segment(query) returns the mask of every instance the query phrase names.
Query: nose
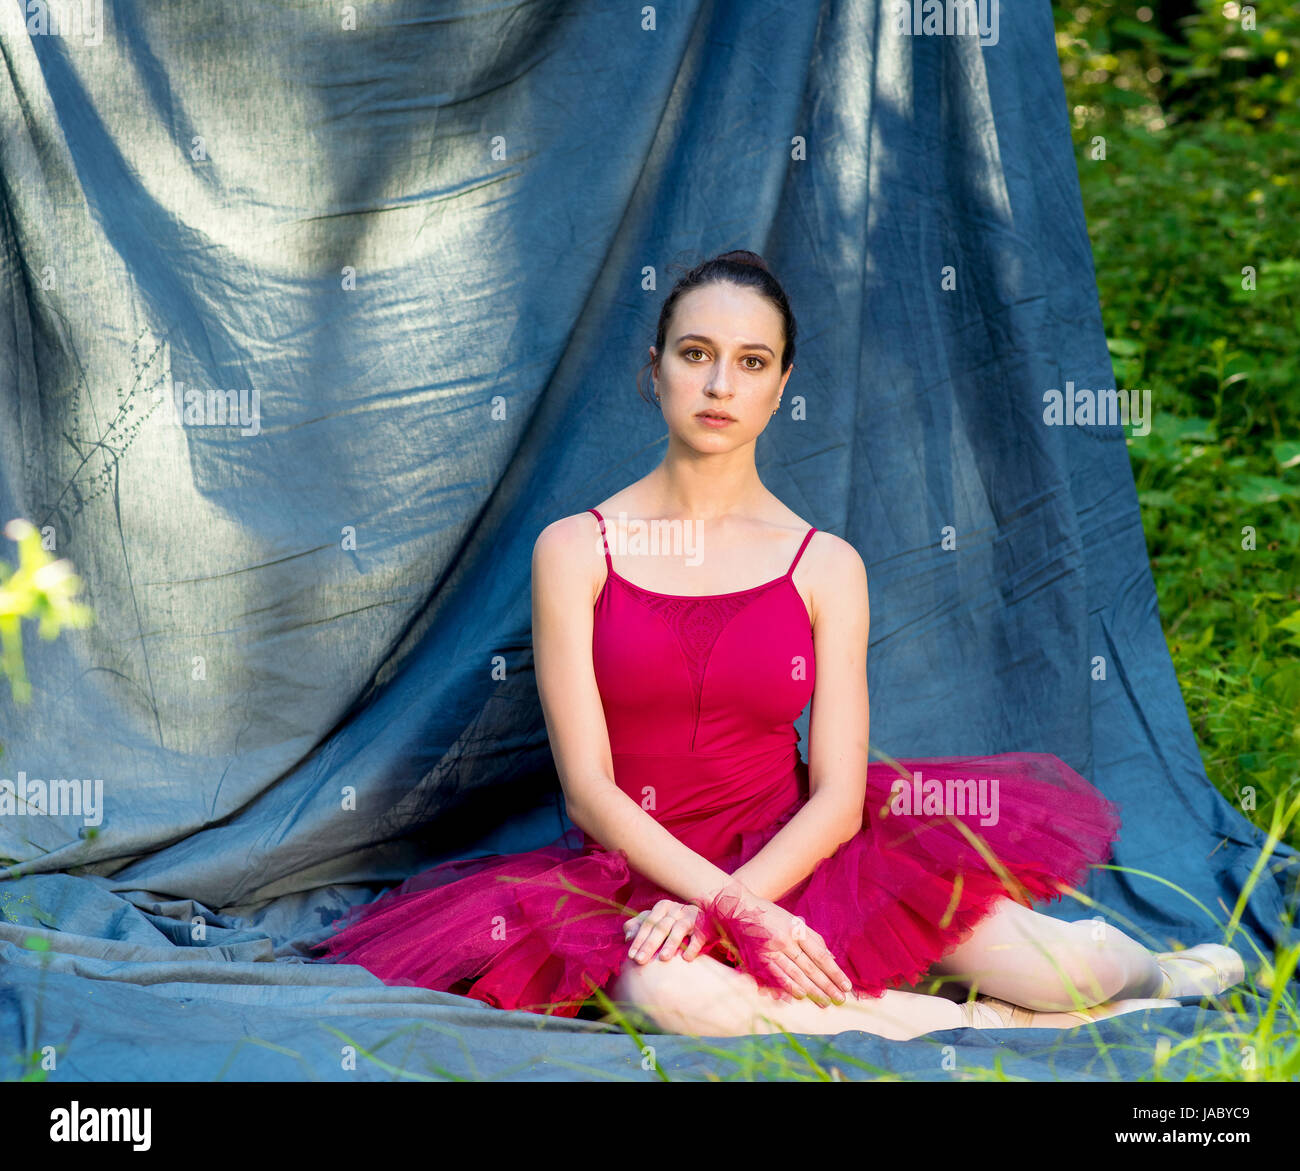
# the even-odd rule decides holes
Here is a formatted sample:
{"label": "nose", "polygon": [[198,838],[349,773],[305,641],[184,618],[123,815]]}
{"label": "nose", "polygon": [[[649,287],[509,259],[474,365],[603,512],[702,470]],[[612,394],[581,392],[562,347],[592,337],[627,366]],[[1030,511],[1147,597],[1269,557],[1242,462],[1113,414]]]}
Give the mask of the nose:
{"label": "nose", "polygon": [[724,363],[716,363],[711,372],[709,380],[705,388],[705,393],[713,397],[726,399],[731,397],[732,393],[729,384],[729,376],[726,371]]}

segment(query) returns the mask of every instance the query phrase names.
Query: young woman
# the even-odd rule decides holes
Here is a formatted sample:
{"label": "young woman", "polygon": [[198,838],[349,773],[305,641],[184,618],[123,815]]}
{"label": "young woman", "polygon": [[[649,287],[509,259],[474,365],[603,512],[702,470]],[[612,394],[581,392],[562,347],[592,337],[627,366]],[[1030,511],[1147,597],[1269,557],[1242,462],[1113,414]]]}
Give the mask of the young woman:
{"label": "young woman", "polygon": [[[779,406],[793,367],[797,326],[784,291],[758,255],[741,250],[703,261],[679,280],[663,305],[648,365],[669,435],[665,458],[652,472],[588,511],[553,522],[538,536],[533,555],[533,641],[540,698],[573,832],[542,850],[446,863],[415,877],[344,919],[322,957],[360,963],[386,981],[461,993],[499,1007],[576,1016],[598,989],[666,1031],[704,1035],[861,1030],[900,1040],[951,1027],[1067,1027],[1146,1007],[1178,1006],[1171,996],[1218,993],[1245,977],[1238,953],[1212,944],[1159,956],[1101,920],[1066,923],[1032,909],[1080,883],[1118,835],[1118,809],[1056,756],[1025,753],[868,763],[868,593],[864,562],[849,543],[810,526],[761,485],[754,445]],[[810,701],[809,756],[802,760],[794,723]]]}

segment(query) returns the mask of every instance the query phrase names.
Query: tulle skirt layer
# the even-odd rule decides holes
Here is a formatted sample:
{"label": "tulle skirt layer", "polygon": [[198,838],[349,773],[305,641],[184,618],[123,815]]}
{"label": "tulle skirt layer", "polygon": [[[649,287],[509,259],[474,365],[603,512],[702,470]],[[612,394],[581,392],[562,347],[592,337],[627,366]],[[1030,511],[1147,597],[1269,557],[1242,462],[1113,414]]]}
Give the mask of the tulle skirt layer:
{"label": "tulle skirt layer", "polygon": [[[859,994],[877,996],[888,989],[916,983],[938,959],[958,945],[1004,896],[1026,905],[1052,901],[1085,881],[1091,865],[1106,861],[1120,828],[1119,809],[1054,755],[1016,753],[870,763],[862,829],[777,901],[820,934]],[[574,1016],[598,988],[607,991],[628,958],[623,923],[663,898],[683,901],[633,871],[622,854],[583,844],[577,831],[534,851],[449,862],[425,871],[339,920],[315,958],[361,964],[385,982],[463,994],[500,1008]],[[764,987],[785,991],[764,930],[725,895],[703,904],[699,928],[709,942],[703,953],[747,972]],[[729,874],[756,855],[802,807],[802,797],[766,825],[734,834],[730,851],[711,860]]]}

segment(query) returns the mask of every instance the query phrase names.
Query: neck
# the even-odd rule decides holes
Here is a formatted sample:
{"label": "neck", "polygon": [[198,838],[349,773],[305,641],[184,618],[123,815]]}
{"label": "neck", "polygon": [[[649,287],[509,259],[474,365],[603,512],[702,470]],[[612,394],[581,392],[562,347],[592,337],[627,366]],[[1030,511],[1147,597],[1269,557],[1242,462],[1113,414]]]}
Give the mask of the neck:
{"label": "neck", "polygon": [[684,447],[677,449],[671,446],[663,461],[646,478],[646,487],[654,502],[654,512],[661,516],[705,520],[756,512],[766,494],[754,463],[754,448],[752,444],[729,452],[704,454]]}

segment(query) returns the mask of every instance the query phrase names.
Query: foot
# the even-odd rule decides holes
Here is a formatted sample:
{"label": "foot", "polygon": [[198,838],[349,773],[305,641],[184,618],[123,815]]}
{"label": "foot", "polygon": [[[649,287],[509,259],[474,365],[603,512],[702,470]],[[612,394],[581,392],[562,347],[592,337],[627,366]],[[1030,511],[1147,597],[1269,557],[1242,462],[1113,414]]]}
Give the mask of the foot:
{"label": "foot", "polygon": [[1117,1000],[1074,1011],[1036,1011],[987,996],[979,997],[962,1005],[973,1028],[1071,1028],[1124,1014],[1158,1008],[1182,1008],[1178,1001],[1170,999],[1135,999]]}
{"label": "foot", "polygon": [[1210,943],[1204,943],[1178,952],[1160,953],[1154,957],[1165,978],[1158,994],[1161,998],[1184,996],[1215,996],[1245,980],[1245,964],[1239,953],[1228,947]]}

